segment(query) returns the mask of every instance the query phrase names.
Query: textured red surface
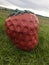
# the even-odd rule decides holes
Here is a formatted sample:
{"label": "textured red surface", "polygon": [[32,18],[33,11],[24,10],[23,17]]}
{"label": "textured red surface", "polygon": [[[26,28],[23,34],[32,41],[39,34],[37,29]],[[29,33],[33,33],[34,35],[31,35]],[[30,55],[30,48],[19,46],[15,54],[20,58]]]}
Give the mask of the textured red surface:
{"label": "textured red surface", "polygon": [[25,14],[20,14],[12,16],[10,16],[10,17],[6,19],[5,28],[6,26],[6,31],[7,35],[11,38],[13,42],[16,46],[18,48],[25,50],[30,50],[36,47],[38,43],[38,26],[39,22],[38,19],[35,14],[29,13],[23,13]]}

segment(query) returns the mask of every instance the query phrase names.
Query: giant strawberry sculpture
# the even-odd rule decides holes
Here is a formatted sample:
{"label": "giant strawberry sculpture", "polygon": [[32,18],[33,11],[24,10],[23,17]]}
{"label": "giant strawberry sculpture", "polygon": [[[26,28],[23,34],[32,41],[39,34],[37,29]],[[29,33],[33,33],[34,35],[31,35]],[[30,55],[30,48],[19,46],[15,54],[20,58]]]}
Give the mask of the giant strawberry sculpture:
{"label": "giant strawberry sculpture", "polygon": [[27,50],[27,51],[31,50],[37,46],[38,42],[38,26],[39,22],[38,19],[35,14],[31,12],[26,10],[22,11],[18,10],[15,10],[14,13],[13,13],[6,19],[5,26],[7,35],[8,35],[16,46],[18,48],[22,49],[23,50]]}

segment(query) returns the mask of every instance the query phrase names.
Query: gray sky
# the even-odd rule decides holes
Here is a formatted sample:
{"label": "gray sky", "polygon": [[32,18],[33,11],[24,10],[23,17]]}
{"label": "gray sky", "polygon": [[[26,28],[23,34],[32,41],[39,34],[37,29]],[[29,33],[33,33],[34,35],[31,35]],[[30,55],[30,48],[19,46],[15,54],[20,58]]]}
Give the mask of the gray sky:
{"label": "gray sky", "polygon": [[49,18],[49,0],[0,0],[0,7],[1,5],[12,9],[20,8],[21,10],[21,8],[24,9],[24,8],[29,9],[34,12],[41,15],[46,16],[48,16]]}

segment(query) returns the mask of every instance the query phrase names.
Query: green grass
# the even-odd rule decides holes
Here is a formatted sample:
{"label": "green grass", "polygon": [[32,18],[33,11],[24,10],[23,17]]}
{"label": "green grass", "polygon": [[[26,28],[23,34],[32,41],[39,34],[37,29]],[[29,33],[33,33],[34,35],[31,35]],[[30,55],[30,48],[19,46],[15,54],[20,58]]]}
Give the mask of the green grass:
{"label": "green grass", "polygon": [[38,16],[39,20],[39,42],[37,48],[36,48],[33,50],[29,52],[23,51],[19,49],[16,48],[14,44],[13,46],[13,44],[6,34],[5,32],[5,28],[4,23],[5,25],[5,20],[10,12],[11,11],[0,11],[0,65],[49,65],[49,18]]}

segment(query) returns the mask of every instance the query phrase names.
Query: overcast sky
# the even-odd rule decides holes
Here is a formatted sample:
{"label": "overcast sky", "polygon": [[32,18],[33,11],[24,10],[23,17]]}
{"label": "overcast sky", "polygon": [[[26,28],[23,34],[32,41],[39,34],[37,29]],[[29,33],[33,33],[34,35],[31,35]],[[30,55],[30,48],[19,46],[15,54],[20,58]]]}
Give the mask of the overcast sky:
{"label": "overcast sky", "polygon": [[19,8],[20,9],[29,9],[35,13],[45,16],[48,16],[49,18],[49,0],[0,0],[0,6],[2,6],[13,9]]}

